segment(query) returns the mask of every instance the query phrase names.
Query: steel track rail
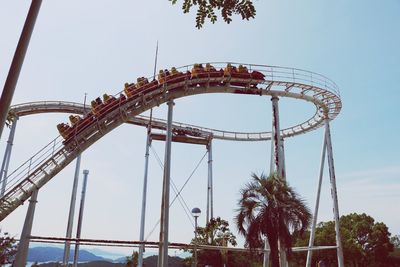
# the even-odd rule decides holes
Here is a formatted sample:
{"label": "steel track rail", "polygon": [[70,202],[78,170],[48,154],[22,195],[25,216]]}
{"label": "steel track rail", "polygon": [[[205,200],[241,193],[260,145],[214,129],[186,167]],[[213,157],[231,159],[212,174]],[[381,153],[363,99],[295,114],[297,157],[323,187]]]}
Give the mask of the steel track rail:
{"label": "steel track rail", "polygon": [[[308,132],[324,125],[324,119],[333,120],[339,113],[341,109],[341,100],[336,85],[325,77],[309,72],[294,69],[264,66],[248,65],[248,69],[260,71],[266,75],[266,79],[258,81],[258,88],[251,87],[251,80],[231,77],[211,77],[188,79],[180,82],[165,84],[141,95],[129,99],[117,108],[109,112],[99,119],[95,120],[82,131],[77,134],[64,146],[60,141],[60,136],[54,140],[41,150],[40,158],[36,155],[26,162],[14,172],[11,186],[7,187],[5,195],[0,199],[0,222],[32,195],[33,191],[43,186],[81,153],[105,135],[122,124],[130,121],[145,111],[172,100],[192,95],[211,93],[223,93],[265,95],[280,97],[285,97],[303,100],[314,104],[316,108],[315,114],[305,122],[282,130],[282,137],[289,137]],[[223,132],[222,139],[229,140],[237,140],[241,138],[249,137],[249,133]],[[49,110],[56,110],[57,105],[48,105]],[[221,84],[218,86],[210,86],[215,83]],[[271,134],[266,132],[264,138]],[[235,87],[231,84],[241,84]],[[182,69],[188,69],[189,65]]]}

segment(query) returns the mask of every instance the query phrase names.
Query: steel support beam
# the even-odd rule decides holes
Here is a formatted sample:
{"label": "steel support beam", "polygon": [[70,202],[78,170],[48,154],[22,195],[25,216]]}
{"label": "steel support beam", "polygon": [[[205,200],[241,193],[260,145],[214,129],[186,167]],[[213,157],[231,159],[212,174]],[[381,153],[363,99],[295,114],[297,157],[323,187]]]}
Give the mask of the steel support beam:
{"label": "steel support beam", "polygon": [[326,146],[326,132],[324,131],[323,145],[321,153],[321,160],[320,165],[319,176],[315,206],[312,224],[310,235],[309,244],[308,246],[310,250],[308,250],[306,263],[306,267],[311,267],[312,261],[312,252],[311,248],[312,248],[314,244],[315,234],[315,230],[316,228],[318,215],[320,198],[321,189],[323,177],[324,166],[325,162]]}
{"label": "steel support beam", "polygon": [[[151,145],[151,140],[150,129],[149,127],[147,134],[146,144],[145,157],[145,161],[144,178],[143,182],[142,203],[141,215],[140,234],[140,241],[142,242],[144,241],[145,221],[146,208],[147,192],[148,169],[149,161],[149,149]],[[143,265],[143,255],[145,247],[142,243],[139,247],[138,263],[138,267],[142,267]]]}
{"label": "steel support beam", "polygon": [[32,2],[19,40],[17,46],[10,68],[0,99],[0,139],[2,134],[2,133],[6,119],[16,86],[26,53],[37,17],[41,6],[42,0],[32,0]]}
{"label": "steel support beam", "polygon": [[169,208],[170,186],[170,177],[171,155],[172,131],[173,107],[175,103],[171,100],[167,102],[168,107],[167,130],[167,135],[165,151],[164,166],[163,188],[162,205],[160,231],[159,259],[158,263],[158,267],[168,267],[168,245],[169,223]]}
{"label": "steel support beam", "polygon": [[27,259],[30,240],[34,216],[35,208],[37,201],[38,189],[37,189],[35,190],[34,190],[29,201],[29,204],[25,220],[18,247],[18,249],[13,266],[19,267],[26,266],[26,261]]}
{"label": "steel support beam", "polygon": [[87,182],[89,171],[87,170],[83,170],[84,177],[83,182],[81,197],[80,208],[79,212],[77,230],[76,237],[77,241],[76,241],[74,254],[73,265],[74,267],[78,267],[77,266],[79,255],[79,241],[81,234],[82,225],[84,209],[86,190],[87,186]]}
{"label": "steel support beam", "polygon": [[[75,212],[76,200],[77,191],[78,185],[80,168],[81,158],[81,154],[79,154],[76,160],[76,164],[74,177],[72,191],[71,196],[69,213],[67,227],[66,234],[66,238],[68,239],[72,237],[72,233],[74,217]],[[70,248],[70,241],[66,241],[65,244],[64,248],[63,265],[67,266],[69,262]]]}
{"label": "steel support beam", "polygon": [[207,208],[206,221],[206,225],[213,217],[213,171],[212,166],[213,162],[212,153],[212,139],[210,139],[208,146],[207,144],[208,158],[208,174],[207,193]]}
{"label": "steel support beam", "polygon": [[264,240],[264,250],[263,263],[263,267],[268,267],[269,265],[269,257],[270,251],[269,253],[270,248],[269,243],[267,237],[265,237]]}
{"label": "steel support beam", "polygon": [[[285,179],[284,165],[283,152],[283,144],[282,139],[280,135],[280,127],[279,108],[278,103],[279,99],[276,95],[271,97],[272,107],[272,123],[271,154],[271,159],[270,174],[277,173],[279,177]],[[280,245],[281,242],[278,240],[279,253],[280,267],[286,267],[288,263],[286,253],[284,249]]]}
{"label": "steel support beam", "polygon": [[15,134],[18,117],[16,117],[12,124],[8,139],[6,148],[0,172],[0,180],[2,183],[1,188],[0,197],[3,197],[6,189],[7,181],[7,177],[8,169],[10,161],[13,143]]}
{"label": "steel support beam", "polygon": [[338,267],[344,267],[343,249],[341,241],[340,228],[339,215],[338,200],[337,193],[336,180],[334,166],[333,154],[331,136],[330,132],[329,119],[327,113],[326,115],[325,124],[327,155],[329,171],[331,187],[331,192],[333,203],[333,208],[335,224],[336,240],[337,249]]}

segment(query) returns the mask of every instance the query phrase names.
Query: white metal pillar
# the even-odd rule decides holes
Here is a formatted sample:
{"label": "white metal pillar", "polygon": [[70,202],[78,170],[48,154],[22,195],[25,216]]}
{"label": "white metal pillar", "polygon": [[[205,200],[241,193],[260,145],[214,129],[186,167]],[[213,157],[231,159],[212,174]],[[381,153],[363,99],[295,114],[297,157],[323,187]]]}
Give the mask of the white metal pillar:
{"label": "white metal pillar", "polygon": [[174,102],[171,100],[167,102],[168,108],[168,114],[167,125],[165,154],[164,163],[163,191],[162,202],[162,206],[160,230],[160,234],[159,255],[158,267],[168,267],[168,245],[169,223],[169,208],[170,186],[170,176],[171,154],[172,132],[172,126],[173,110]]}
{"label": "white metal pillar", "polygon": [[286,179],[286,171],[285,156],[284,141],[283,137],[281,137],[280,150],[280,155],[282,156],[280,156],[282,168],[281,174],[284,179]]}
{"label": "white metal pillar", "polygon": [[324,131],[323,145],[321,155],[321,160],[320,165],[319,176],[315,206],[312,224],[310,235],[309,243],[308,247],[309,249],[307,254],[306,267],[311,267],[312,261],[312,252],[314,252],[310,249],[312,248],[314,244],[315,234],[315,230],[316,228],[318,215],[320,198],[321,189],[323,177],[324,166],[325,162],[326,146],[326,131]]}
{"label": "white metal pillar", "polygon": [[84,177],[82,189],[80,207],[78,221],[76,237],[77,240],[75,244],[75,249],[74,253],[73,266],[76,267],[77,267],[78,260],[79,254],[79,241],[81,234],[82,225],[84,208],[86,191],[87,186],[87,182],[89,171],[87,170],[83,170]]}
{"label": "white metal pillar", "polygon": [[211,138],[207,146],[208,156],[208,174],[207,193],[207,208],[206,221],[206,225],[213,217],[213,172],[212,165],[213,161],[212,154],[212,140]]}
{"label": "white metal pillar", "polygon": [[[147,134],[146,146],[145,155],[145,163],[144,178],[143,182],[142,203],[141,217],[140,232],[140,242],[144,242],[145,219],[146,208],[147,190],[148,171],[149,155],[149,149],[151,145],[151,140],[150,129],[149,127]],[[144,248],[145,248],[144,244],[141,244],[139,248],[138,263],[138,267],[142,267],[143,265],[143,258]]]}
{"label": "white metal pillar", "polygon": [[4,196],[5,190],[6,190],[7,180],[7,174],[11,156],[12,149],[16,128],[18,118],[16,117],[12,124],[8,139],[6,148],[0,172],[0,180],[2,183],[1,188],[0,197]]}
{"label": "white metal pillar", "polygon": [[279,109],[278,104],[279,98],[276,96],[272,96],[271,100],[272,102],[272,129],[271,134],[272,132],[271,141],[271,163],[270,170],[271,174],[276,171],[278,175],[284,178],[283,173],[283,164],[282,145],[280,133]]}
{"label": "white metal pillar", "polygon": [[[66,238],[69,238],[68,239],[72,237],[72,233],[74,216],[76,203],[76,199],[78,184],[80,168],[81,158],[81,154],[79,154],[76,160],[76,165],[75,169],[73,185],[72,189],[70,205],[68,220],[66,234]],[[70,249],[70,241],[66,241],[65,244],[64,248],[63,265],[67,265],[69,261]]]}
{"label": "white metal pillar", "polygon": [[333,154],[331,138],[330,130],[329,121],[328,115],[326,115],[325,122],[326,140],[326,144],[328,163],[330,179],[331,187],[331,194],[333,202],[333,208],[335,224],[336,237],[337,253],[338,263],[338,267],[344,267],[343,249],[342,247],[340,231],[339,213],[338,202],[337,192],[336,181],[334,166]]}
{"label": "white metal pillar", "polygon": [[[274,95],[271,97],[272,107],[272,114],[271,147],[271,159],[270,174],[273,174],[275,171],[281,178],[285,179],[284,163],[283,154],[283,144],[282,139],[280,135],[280,129],[279,108],[278,104],[279,98]],[[286,267],[288,263],[286,253],[282,248],[281,250],[280,242],[278,239],[279,251],[279,258],[281,267]]]}
{"label": "white metal pillar", "polygon": [[25,220],[18,247],[18,249],[13,266],[19,267],[26,266],[26,261],[27,259],[29,246],[32,227],[34,216],[35,208],[37,201],[38,189],[35,189],[32,193],[31,197],[29,201],[29,204]]}
{"label": "white metal pillar", "polygon": [[270,251],[269,253],[270,248],[269,244],[268,239],[266,236],[264,239],[264,251],[265,249],[264,253],[263,262],[263,267],[268,267],[269,265],[269,257]]}

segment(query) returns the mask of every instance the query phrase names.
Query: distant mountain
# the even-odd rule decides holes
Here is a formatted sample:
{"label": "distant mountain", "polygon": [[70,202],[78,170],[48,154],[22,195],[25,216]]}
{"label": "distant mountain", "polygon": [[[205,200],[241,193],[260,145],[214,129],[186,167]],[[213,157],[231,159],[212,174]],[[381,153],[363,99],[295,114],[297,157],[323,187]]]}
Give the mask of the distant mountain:
{"label": "distant mountain", "polygon": [[[46,262],[55,261],[55,262],[63,260],[63,256],[64,250],[60,248],[52,247],[35,247],[29,249],[28,258],[28,262]],[[85,250],[79,250],[79,254],[78,261],[80,262],[101,261],[99,260],[106,261],[113,261],[96,255]],[[72,261],[74,254],[74,250],[71,248],[69,260]]]}
{"label": "distant mountain", "polygon": [[[105,261],[91,261],[93,262],[81,263],[77,265],[80,267],[125,267],[126,265],[122,263],[113,263]],[[171,267],[183,267],[183,259],[182,259],[178,257],[169,257],[168,261],[168,265]],[[144,265],[147,267],[156,267],[158,258],[157,256],[149,256],[151,257],[144,258]],[[56,263],[44,263],[46,264],[41,264],[38,266],[43,267],[59,267],[60,265]]]}

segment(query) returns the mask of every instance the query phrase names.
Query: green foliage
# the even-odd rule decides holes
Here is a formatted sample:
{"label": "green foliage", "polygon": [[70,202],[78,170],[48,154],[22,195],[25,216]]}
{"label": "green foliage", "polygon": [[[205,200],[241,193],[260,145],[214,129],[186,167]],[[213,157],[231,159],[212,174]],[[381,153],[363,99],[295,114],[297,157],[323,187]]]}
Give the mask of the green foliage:
{"label": "green foliage", "polygon": [[137,251],[133,251],[132,256],[126,258],[126,265],[124,266],[129,267],[136,267],[138,265],[138,261],[139,253]]}
{"label": "green foliage", "polygon": [[[389,254],[393,249],[393,245],[390,241],[390,234],[386,225],[380,222],[375,222],[373,218],[364,213],[360,214],[353,213],[340,218],[340,227],[341,237],[344,254],[345,266],[370,266],[379,267],[388,266],[389,258]],[[335,246],[336,242],[334,223],[333,221],[319,223],[316,229],[316,232],[314,245],[318,246],[329,245]],[[322,258],[328,266],[337,266],[337,258],[335,250],[322,250],[313,252],[313,263]],[[295,245],[298,246],[308,246],[309,232],[307,235],[298,238]],[[294,261],[299,264],[305,263],[306,253],[295,255]]]}
{"label": "green foliage", "polygon": [[10,128],[12,124],[12,123],[16,121],[17,117],[15,113],[16,112],[10,111],[9,111],[6,118],[6,126]]}
{"label": "green foliage", "polygon": [[[182,9],[184,13],[189,13],[193,6],[197,6],[196,19],[196,27],[200,29],[204,24],[206,18],[210,20],[214,24],[217,20],[216,10],[220,11],[222,17],[225,22],[229,24],[232,20],[232,15],[237,14],[241,16],[244,21],[244,19],[248,20],[255,17],[256,11],[252,1],[250,0],[183,0]],[[172,4],[176,4],[178,0],[170,0]]]}
{"label": "green foliage", "polygon": [[271,251],[270,256],[273,267],[279,266],[278,245],[279,240],[282,246],[285,250],[290,257],[293,237],[292,234],[296,232],[301,235],[309,226],[311,218],[311,214],[304,202],[297,194],[287,183],[287,182],[276,174],[273,174],[268,177],[264,175],[258,176],[252,173],[252,179],[241,191],[241,197],[238,202],[239,206],[236,218],[236,224],[240,233],[245,237],[245,245],[251,249],[264,247],[262,238],[267,236]]}
{"label": "green foliage", "polygon": [[393,235],[395,236],[391,237],[390,241],[393,245],[395,249],[396,248],[400,249],[400,236],[398,235]]}
{"label": "green foliage", "polygon": [[[196,231],[197,233],[197,240],[194,238],[192,239],[191,244],[203,245],[224,246],[228,246],[228,244],[235,246],[237,245],[236,238],[232,233],[229,228],[229,223],[219,217],[213,218],[207,223],[206,227],[197,227]],[[216,266],[222,266],[223,262],[226,262],[227,258],[227,251],[209,250],[198,250],[198,265],[205,264]],[[190,258],[185,259],[187,264],[190,264],[193,260]],[[195,253],[191,250],[192,255]]]}
{"label": "green foliage", "polygon": [[[10,237],[8,233],[4,231],[4,233],[0,238],[0,265],[2,266],[5,264],[13,263],[12,262],[17,251],[17,247],[16,240],[12,237]],[[0,233],[1,235],[1,231],[0,229]]]}

